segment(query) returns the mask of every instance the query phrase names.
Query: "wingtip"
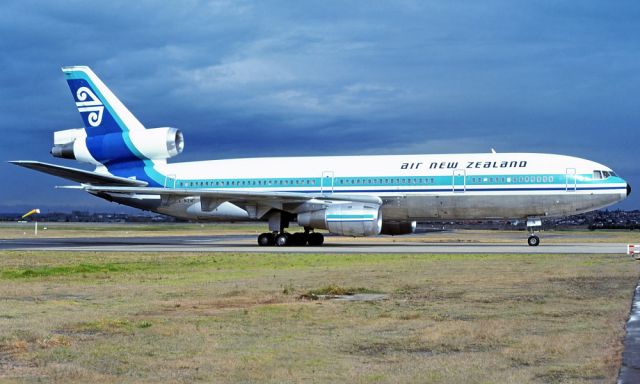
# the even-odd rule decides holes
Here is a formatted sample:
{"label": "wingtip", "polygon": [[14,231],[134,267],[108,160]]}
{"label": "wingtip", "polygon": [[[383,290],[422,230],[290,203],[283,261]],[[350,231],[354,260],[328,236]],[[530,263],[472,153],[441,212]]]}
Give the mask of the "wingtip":
{"label": "wingtip", "polygon": [[15,165],[30,164],[37,163],[37,161],[27,160],[9,160],[8,163],[15,164]]}

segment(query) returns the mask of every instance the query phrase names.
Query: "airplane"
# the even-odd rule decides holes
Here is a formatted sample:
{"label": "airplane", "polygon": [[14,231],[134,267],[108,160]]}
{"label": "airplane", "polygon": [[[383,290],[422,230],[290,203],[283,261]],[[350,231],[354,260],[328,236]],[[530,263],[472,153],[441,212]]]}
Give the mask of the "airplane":
{"label": "airplane", "polygon": [[[529,233],[527,244],[536,246],[541,242],[536,233],[545,218],[573,215],[603,208],[625,199],[631,192],[631,186],[607,166],[581,158],[553,154],[519,153],[439,154],[244,158],[173,163],[166,161],[184,151],[183,132],[173,127],[146,128],[88,66],[69,66],[62,69],[85,127],[54,132],[54,143],[51,153],[55,158],[73,159],[96,167],[91,171],[35,161],[10,161],[14,164],[70,180],[80,184],[66,187],[80,189],[106,200],[183,219],[202,221],[267,221],[269,231],[259,235],[257,241],[260,246],[323,245],[325,236],[315,230],[322,229],[334,234],[350,236],[402,235],[414,233],[417,221],[506,219],[526,220]],[[305,232],[290,233],[285,230],[295,221]]]}

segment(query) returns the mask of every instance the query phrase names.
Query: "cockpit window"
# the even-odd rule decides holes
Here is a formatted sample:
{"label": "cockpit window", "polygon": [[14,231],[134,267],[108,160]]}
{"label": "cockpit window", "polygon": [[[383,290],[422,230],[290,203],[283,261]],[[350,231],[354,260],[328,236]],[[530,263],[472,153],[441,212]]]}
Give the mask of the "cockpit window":
{"label": "cockpit window", "polygon": [[593,179],[596,180],[606,179],[610,177],[614,177],[617,176],[615,172],[611,171],[599,170],[594,170],[593,173]]}

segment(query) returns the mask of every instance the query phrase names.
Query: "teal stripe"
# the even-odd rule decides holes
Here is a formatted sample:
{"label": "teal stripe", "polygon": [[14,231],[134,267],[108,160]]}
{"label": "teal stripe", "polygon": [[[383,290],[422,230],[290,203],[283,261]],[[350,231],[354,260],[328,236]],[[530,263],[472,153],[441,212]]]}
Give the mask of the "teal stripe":
{"label": "teal stripe", "polygon": [[326,216],[327,219],[373,219],[375,215],[367,214],[365,215],[347,214],[342,215],[338,214],[331,214]]}
{"label": "teal stripe", "polygon": [[[324,181],[323,189],[331,188],[323,178],[261,178],[259,179],[178,179],[176,185],[180,188],[208,188],[231,189],[241,188],[245,189],[260,188],[319,188]],[[335,189],[359,187],[411,187],[415,186],[434,187],[451,187],[453,182],[453,176],[431,176],[415,177],[397,176],[357,177],[336,177],[333,184]],[[465,182],[467,186],[525,186],[533,184],[552,185],[563,185],[567,183],[566,174],[537,174],[535,175],[475,175],[467,176]],[[608,184],[625,183],[618,177],[612,177],[602,180],[593,180],[591,174],[581,174],[576,177],[576,185]],[[455,176],[456,185],[462,185],[462,176]],[[568,184],[574,184],[573,179],[569,177]],[[537,182],[538,176],[542,180],[548,181]],[[523,181],[519,182],[522,176]],[[511,181],[507,182],[508,177]]]}

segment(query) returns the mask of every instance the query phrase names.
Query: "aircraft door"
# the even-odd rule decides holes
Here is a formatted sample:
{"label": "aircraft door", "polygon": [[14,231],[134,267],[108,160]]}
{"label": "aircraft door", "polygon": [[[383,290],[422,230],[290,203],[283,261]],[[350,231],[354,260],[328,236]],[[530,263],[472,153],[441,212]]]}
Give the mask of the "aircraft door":
{"label": "aircraft door", "polygon": [[452,191],[458,193],[465,192],[466,190],[466,170],[461,169],[457,169],[453,171],[452,182]]}
{"label": "aircraft door", "polygon": [[323,171],[322,173],[321,184],[321,193],[333,193],[334,183],[334,172],[332,171]]}
{"label": "aircraft door", "polygon": [[165,180],[164,187],[167,188],[175,188],[176,184],[176,175],[174,174],[170,174],[172,175],[167,175],[165,176]]}
{"label": "aircraft door", "polygon": [[575,168],[567,168],[566,171],[566,191],[569,192],[575,192],[576,190],[577,185],[576,170]]}

